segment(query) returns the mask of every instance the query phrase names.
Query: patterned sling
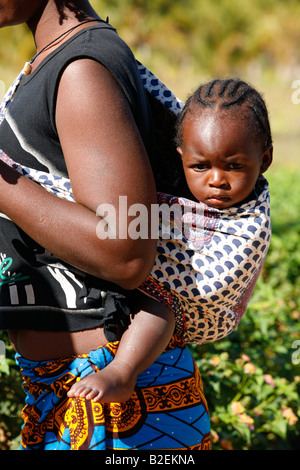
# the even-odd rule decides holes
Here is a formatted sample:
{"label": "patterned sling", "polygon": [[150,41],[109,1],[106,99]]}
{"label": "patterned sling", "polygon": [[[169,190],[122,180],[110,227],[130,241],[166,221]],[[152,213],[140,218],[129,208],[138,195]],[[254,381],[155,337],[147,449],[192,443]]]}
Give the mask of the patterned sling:
{"label": "patterned sling", "polygon": [[[256,196],[245,203],[226,209],[214,209],[186,198],[172,195],[172,181],[183,177],[171,156],[161,160],[167,169],[162,178],[169,176],[169,190],[171,194],[158,192],[159,220],[159,235],[156,260],[150,277],[140,286],[140,290],[162,302],[172,309],[176,318],[176,331],[188,343],[202,344],[220,339],[231,333],[237,326],[244,313],[262,268],[269,246],[271,237],[270,206],[268,184],[265,178],[261,177],[256,187]],[[155,108],[159,103],[172,118],[180,112],[184,104],[143,65],[137,62],[143,84],[147,91],[156,120],[161,108]],[[0,151],[0,159],[57,196],[74,202],[70,181],[65,178],[22,166]],[[22,72],[9,89],[0,106],[0,125],[7,108],[22,77]]]}

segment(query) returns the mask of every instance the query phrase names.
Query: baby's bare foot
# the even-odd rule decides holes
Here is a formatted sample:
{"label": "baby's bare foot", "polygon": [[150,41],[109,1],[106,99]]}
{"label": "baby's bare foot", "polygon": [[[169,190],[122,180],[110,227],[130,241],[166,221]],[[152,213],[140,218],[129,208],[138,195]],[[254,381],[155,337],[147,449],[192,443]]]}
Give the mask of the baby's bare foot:
{"label": "baby's bare foot", "polygon": [[123,402],[128,400],[133,394],[136,381],[136,376],[133,372],[132,369],[125,364],[122,364],[122,367],[111,363],[104,369],[77,382],[72,386],[67,395],[71,398],[75,397],[79,397],[96,402],[108,403],[111,402]]}

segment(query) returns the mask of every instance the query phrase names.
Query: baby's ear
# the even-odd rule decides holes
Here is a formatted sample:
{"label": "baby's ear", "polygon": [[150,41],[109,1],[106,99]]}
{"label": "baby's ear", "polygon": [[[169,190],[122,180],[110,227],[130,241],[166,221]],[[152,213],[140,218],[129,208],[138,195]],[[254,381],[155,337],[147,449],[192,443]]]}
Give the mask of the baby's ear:
{"label": "baby's ear", "polygon": [[176,149],[177,151],[180,155],[182,157],[183,152],[181,147],[177,147]]}
{"label": "baby's ear", "polygon": [[263,154],[262,156],[260,173],[263,174],[270,166],[272,162],[273,158],[273,146],[271,145]]}

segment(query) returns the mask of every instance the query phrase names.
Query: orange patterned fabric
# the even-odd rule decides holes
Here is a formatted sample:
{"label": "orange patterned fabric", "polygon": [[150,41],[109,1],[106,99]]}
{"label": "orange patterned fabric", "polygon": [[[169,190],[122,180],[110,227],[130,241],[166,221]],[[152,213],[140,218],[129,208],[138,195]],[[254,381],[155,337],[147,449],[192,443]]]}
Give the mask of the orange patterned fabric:
{"label": "orange patterned fabric", "polygon": [[97,372],[113,359],[118,343],[111,343],[86,355],[48,362],[34,363],[18,356],[24,380],[24,389],[27,395],[26,405],[23,411],[24,424],[22,430],[21,448],[25,450],[75,450],[138,449],[207,450],[211,448],[208,412],[201,377],[190,353],[177,338],[173,338],[173,343],[150,368],[140,375],[133,396],[125,403],[102,404],[80,398],[68,398],[66,394],[73,383],[88,374]]}

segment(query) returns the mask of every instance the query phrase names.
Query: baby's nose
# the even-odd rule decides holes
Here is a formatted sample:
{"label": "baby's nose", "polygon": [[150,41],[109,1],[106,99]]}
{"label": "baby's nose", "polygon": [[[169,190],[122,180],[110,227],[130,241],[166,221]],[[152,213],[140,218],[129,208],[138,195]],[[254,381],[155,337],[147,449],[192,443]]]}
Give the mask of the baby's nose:
{"label": "baby's nose", "polygon": [[226,174],[226,172],[220,169],[211,169],[210,174],[209,184],[214,187],[228,187],[229,184],[228,181]]}

